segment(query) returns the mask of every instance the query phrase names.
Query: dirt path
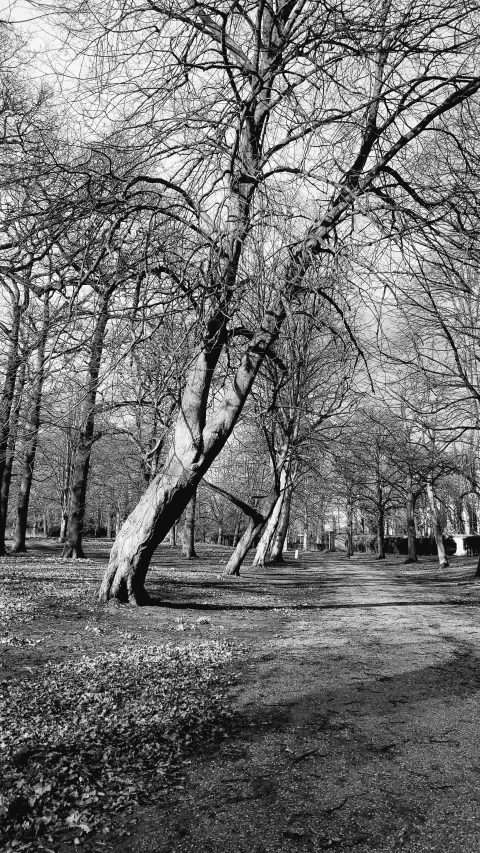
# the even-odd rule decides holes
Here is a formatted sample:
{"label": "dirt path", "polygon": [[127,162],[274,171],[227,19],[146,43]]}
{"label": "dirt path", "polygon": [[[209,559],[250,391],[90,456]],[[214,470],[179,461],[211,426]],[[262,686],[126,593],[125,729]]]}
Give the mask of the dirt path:
{"label": "dirt path", "polygon": [[[21,560],[5,563],[5,590],[21,584],[32,594],[22,605],[25,623],[8,623],[8,631],[17,633],[20,642],[3,648],[3,679],[15,679],[24,669],[41,667],[42,663],[111,650],[119,644],[143,645],[225,639],[241,650],[236,665],[237,678],[229,697],[235,721],[234,731],[220,743],[197,749],[174,790],[136,811],[137,824],[124,823],[124,840],[112,843],[108,836],[86,843],[88,849],[134,853],[268,853],[328,850],[386,853],[394,850],[445,853],[473,853],[480,850],[480,777],[478,692],[480,688],[480,585],[472,582],[475,560],[456,559],[450,569],[440,572],[432,559],[407,567],[397,557],[380,564],[366,557],[347,560],[341,555],[312,554],[278,569],[256,573],[247,566],[243,578],[222,580],[219,572],[230,551],[212,548],[194,567],[169,548],[158,549],[148,588],[165,605],[140,609],[102,608],[90,603],[108,555],[103,545],[90,561],[75,566],[55,560],[56,546],[41,551],[42,569]],[[22,644],[22,636],[32,639],[32,646]]]}
{"label": "dirt path", "polygon": [[[251,643],[233,699],[238,722],[238,734],[193,762],[184,788],[171,802],[145,811],[124,851],[253,851],[257,853],[292,850],[425,851],[472,853],[480,849],[478,781],[480,777],[478,698],[480,687],[480,625],[477,587],[468,583],[473,571],[458,561],[451,570],[440,574],[431,560],[410,568],[392,560],[388,564],[311,555],[307,563],[260,576],[248,572],[242,584],[224,591],[224,603],[234,607],[236,596],[247,597],[255,590],[257,606],[264,606],[266,596],[279,608],[242,616],[231,614],[230,635]],[[297,610],[284,608],[291,597]]]}

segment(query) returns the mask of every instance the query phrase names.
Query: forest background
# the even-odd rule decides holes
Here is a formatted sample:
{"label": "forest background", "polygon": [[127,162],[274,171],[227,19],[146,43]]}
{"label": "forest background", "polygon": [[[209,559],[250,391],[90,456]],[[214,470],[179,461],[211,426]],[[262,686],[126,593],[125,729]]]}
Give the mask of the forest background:
{"label": "forest background", "polygon": [[66,558],[84,557],[84,535],[116,538],[99,596],[143,603],[149,560],[160,541],[182,535],[184,554],[194,559],[196,539],[235,546],[225,571],[235,574],[254,543],[257,563],[281,559],[285,544],[319,548],[328,544],[328,531],[342,531],[346,550],[400,548],[415,561],[421,538],[434,538],[442,566],[448,559],[441,533],[470,534],[478,530],[479,309],[478,253],[479,5],[468,0],[349,2],[124,2],[105,5],[93,2],[9,4],[0,23],[1,204],[1,266],[0,550],[24,551],[27,533],[60,537]]}

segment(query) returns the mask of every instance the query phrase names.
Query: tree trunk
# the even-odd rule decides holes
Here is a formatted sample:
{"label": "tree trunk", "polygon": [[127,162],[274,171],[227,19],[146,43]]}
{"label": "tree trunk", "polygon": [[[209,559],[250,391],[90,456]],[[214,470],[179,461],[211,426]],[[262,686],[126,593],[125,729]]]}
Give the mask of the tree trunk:
{"label": "tree trunk", "polygon": [[347,500],[347,557],[352,557],[354,553],[353,544],[353,504],[351,495],[349,493]]}
{"label": "tree trunk", "polygon": [[264,320],[244,352],[232,383],[223,400],[206,425],[205,418],[209,390],[213,373],[208,348],[201,351],[188,374],[171,446],[168,452],[162,472],[156,476],[124,524],[110,554],[110,561],[99,591],[99,599],[104,602],[113,597],[139,604],[148,600],[144,587],[146,575],[154,550],[183,512],[198,484],[227,441],[239,417],[266,353],[276,339],[285,315],[283,303],[279,299],[276,309],[265,313]]}
{"label": "tree trunk", "polygon": [[72,488],[70,498],[70,510],[67,535],[63,555],[67,558],[80,559],[85,558],[82,542],[85,516],[85,506],[92,447],[94,442],[95,406],[99,380],[99,376],[106,329],[109,318],[109,302],[114,286],[104,290],[101,298],[92,338],[88,368],[88,373],[82,417],[82,424],[78,437],[73,464],[72,481]]}
{"label": "tree trunk", "polygon": [[170,529],[169,534],[169,542],[171,546],[172,547],[176,547],[177,522],[176,521]]}
{"label": "tree trunk", "polygon": [[36,368],[32,391],[32,404],[28,419],[26,430],[26,442],[23,465],[17,501],[17,516],[11,551],[17,553],[26,551],[26,535],[29,503],[40,424],[42,396],[45,370],[45,354],[49,325],[49,296],[45,293],[41,334],[37,351]]}
{"label": "tree trunk", "polygon": [[112,513],[110,509],[107,511],[106,528],[106,538],[111,540],[112,536]]}
{"label": "tree trunk", "polygon": [[278,498],[278,486],[272,493],[272,494],[261,499],[259,508],[254,510],[250,516],[245,532],[240,539],[225,568],[223,574],[226,576],[231,575],[238,576],[240,573],[240,569],[248,552],[252,546],[255,539],[262,531],[270,516],[273,511]]}
{"label": "tree trunk", "polygon": [[[3,480],[6,462],[8,457],[8,444],[11,424],[10,419],[14,396],[17,372],[20,363],[18,346],[22,311],[19,296],[17,302],[13,305],[12,322],[9,338],[10,344],[5,371],[5,375],[0,408],[0,482],[3,486]],[[6,518],[2,515],[0,522],[0,556],[5,556],[5,540]]]}
{"label": "tree trunk", "polygon": [[276,531],[285,497],[283,489],[277,499],[269,518],[257,547],[252,566],[264,566]]}
{"label": "tree trunk", "polygon": [[377,518],[377,559],[380,560],[385,559],[385,526],[384,507],[383,492],[378,459],[377,460],[376,476]]}
{"label": "tree trunk", "polygon": [[290,517],[291,504],[293,493],[293,484],[290,483],[286,488],[282,509],[271,553],[271,563],[284,563],[283,555],[284,551],[284,546],[286,541]]}
{"label": "tree trunk", "polygon": [[404,563],[413,563],[418,561],[416,553],[416,541],[415,518],[415,499],[411,485],[411,478],[407,477],[407,495],[406,506],[407,528],[408,552],[408,556]]}
{"label": "tree trunk", "polygon": [[223,525],[221,522],[218,527],[217,545],[223,545]]}
{"label": "tree trunk", "polygon": [[384,515],[383,508],[378,508],[377,522],[378,526],[377,531],[377,560],[385,559],[385,544],[384,521]]}
{"label": "tree trunk", "polygon": [[195,549],[195,517],[197,492],[195,490],[186,508],[183,534],[182,555],[191,560],[198,559]]}
{"label": "tree trunk", "polygon": [[22,398],[24,390],[26,374],[26,358],[22,359],[18,373],[14,400],[12,404],[10,424],[10,430],[7,448],[7,453],[1,486],[0,505],[0,542],[5,543],[7,515],[13,465],[15,454],[15,449]]}
{"label": "tree trunk", "polygon": [[233,548],[235,548],[238,542],[239,538],[240,525],[240,521],[238,518],[235,524],[235,525],[232,544]]}
{"label": "tree trunk", "polygon": [[449,564],[443,540],[443,534],[439,518],[434,495],[433,485],[431,481],[427,481],[426,490],[427,497],[432,525],[435,538],[439,562],[440,568],[445,568],[449,566]]}

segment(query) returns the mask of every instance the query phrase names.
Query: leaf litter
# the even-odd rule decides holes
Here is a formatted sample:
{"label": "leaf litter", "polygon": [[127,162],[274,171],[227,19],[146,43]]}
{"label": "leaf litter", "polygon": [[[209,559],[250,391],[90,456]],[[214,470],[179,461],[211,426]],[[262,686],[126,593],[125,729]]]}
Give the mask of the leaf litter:
{"label": "leaf litter", "polygon": [[120,811],[128,814],[176,781],[190,749],[198,740],[222,737],[228,725],[225,698],[232,652],[227,642],[205,641],[192,646],[167,644],[134,649],[125,647],[115,651],[66,663],[47,663],[16,682],[4,680],[0,685],[0,828],[9,851],[52,850],[69,834],[73,843],[80,845],[93,833],[115,832],[115,819]]}

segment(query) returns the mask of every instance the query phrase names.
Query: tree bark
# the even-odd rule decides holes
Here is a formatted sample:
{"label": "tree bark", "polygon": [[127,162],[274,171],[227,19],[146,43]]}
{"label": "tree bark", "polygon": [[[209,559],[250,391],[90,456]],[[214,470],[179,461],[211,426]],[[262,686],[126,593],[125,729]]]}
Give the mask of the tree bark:
{"label": "tree bark", "polygon": [[44,299],[42,326],[37,352],[35,375],[32,390],[32,404],[28,419],[26,431],[26,443],[23,466],[17,501],[17,515],[11,553],[26,552],[26,535],[29,503],[41,417],[41,408],[43,387],[45,372],[45,355],[49,326],[49,296],[46,292]]}
{"label": "tree bark", "polygon": [[85,506],[92,447],[94,442],[95,408],[102,354],[107,324],[109,319],[109,301],[114,288],[113,286],[103,291],[100,301],[92,338],[88,368],[88,377],[85,392],[85,397],[82,415],[82,423],[77,440],[73,464],[71,493],[67,535],[62,557],[77,559],[85,558],[82,544],[85,514]]}
{"label": "tree bark", "polygon": [[162,472],[156,476],[124,524],[110,554],[110,561],[99,591],[99,599],[104,602],[113,597],[139,604],[148,600],[144,586],[149,564],[155,549],[184,510],[198,484],[227,441],[242,411],[245,402],[268,349],[276,340],[285,315],[283,303],[279,300],[275,309],[267,312],[259,328],[244,352],[232,383],[223,400],[206,425],[205,420],[208,393],[213,373],[208,349],[200,352],[188,375],[172,442]]}
{"label": "tree bark", "polygon": [[[8,444],[11,424],[10,419],[15,390],[16,377],[20,362],[19,353],[19,339],[22,311],[19,294],[17,292],[17,298],[13,306],[12,315],[12,322],[9,337],[10,344],[5,371],[5,375],[0,408],[0,481],[2,484],[8,452]],[[5,556],[5,539],[6,517],[2,516],[0,524],[0,556]]]}
{"label": "tree bark", "polygon": [[406,505],[407,527],[408,555],[405,563],[413,563],[418,561],[416,550],[415,510],[415,499],[411,484],[411,477],[407,477],[407,496]]}
{"label": "tree bark", "polygon": [[195,517],[197,492],[195,490],[186,508],[183,535],[182,554],[188,559],[193,560],[198,559],[195,549]]}
{"label": "tree bark", "polygon": [[261,499],[260,504],[258,509],[254,509],[250,515],[246,529],[239,541],[226,566],[223,573],[226,576],[238,576],[240,573],[240,569],[256,537],[261,533],[273,510],[278,497],[278,491],[276,488],[272,494]]}
{"label": "tree bark", "polygon": [[8,506],[15,450],[22,398],[24,390],[26,375],[26,358],[23,358],[21,362],[17,377],[15,389],[15,396],[12,405],[10,423],[10,430],[7,448],[7,452],[1,485],[0,504],[0,542],[5,543],[7,515],[8,515]]}
{"label": "tree bark", "polygon": [[432,525],[435,538],[439,562],[440,568],[445,568],[449,566],[448,558],[445,549],[443,538],[443,534],[436,505],[432,481],[427,481],[426,490],[427,497]]}
{"label": "tree bark", "polygon": [[347,557],[352,557],[354,553],[353,544],[353,506],[352,497],[349,493],[347,500]]}
{"label": "tree bark", "polygon": [[289,483],[285,490],[285,494],[280,517],[271,553],[271,563],[284,563],[283,553],[289,525],[291,504],[293,493],[293,484]]}
{"label": "tree bark", "polygon": [[283,488],[276,501],[257,547],[252,566],[263,566],[266,564],[269,551],[276,531],[284,501],[285,494]]}

